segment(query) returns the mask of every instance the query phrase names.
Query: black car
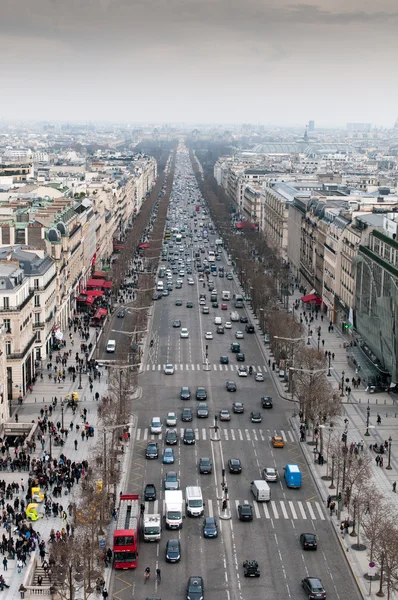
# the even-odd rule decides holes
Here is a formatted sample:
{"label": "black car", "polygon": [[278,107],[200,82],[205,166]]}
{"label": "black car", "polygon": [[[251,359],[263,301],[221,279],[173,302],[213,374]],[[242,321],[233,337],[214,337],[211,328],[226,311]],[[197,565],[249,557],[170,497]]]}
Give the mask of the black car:
{"label": "black car", "polygon": [[177,434],[175,430],[167,430],[166,432],[165,439],[165,443],[168,445],[176,445],[178,441]]}
{"label": "black car", "polygon": [[243,403],[239,402],[234,402],[232,406],[233,413],[238,414],[243,414],[244,412],[244,407]]}
{"label": "black car", "polygon": [[196,391],[196,400],[204,401],[207,400],[207,392],[205,388],[203,387],[198,387]]}
{"label": "black car", "polygon": [[193,420],[193,416],[192,411],[190,408],[185,408],[182,410],[181,417],[182,421],[185,422],[190,422]]}
{"label": "black car", "polygon": [[302,533],[300,536],[300,543],[303,549],[306,550],[317,550],[317,538],[315,534],[311,533]]}
{"label": "black car", "polygon": [[228,468],[230,473],[236,474],[240,474],[242,471],[241,463],[240,459],[232,458],[228,460]]}
{"label": "black car", "polygon": [[177,299],[175,303],[176,306],[182,306],[182,301],[181,299]]}
{"label": "black car", "polygon": [[126,310],[122,309],[118,312],[117,317],[120,318],[124,318],[125,316],[125,311]]}
{"label": "black car", "polygon": [[180,395],[180,399],[183,400],[189,400],[191,397],[191,392],[189,387],[184,386],[182,387],[181,388]]}
{"label": "black car", "polygon": [[216,538],[218,535],[218,528],[216,520],[214,517],[207,517],[204,519],[203,526],[203,534],[205,538]]}
{"label": "black car", "polygon": [[155,501],[157,497],[156,488],[154,484],[148,484],[145,486],[144,493],[144,500],[147,501]]}
{"label": "black car", "polygon": [[226,390],[230,392],[236,392],[237,388],[236,383],[232,381],[227,381],[226,384]]}
{"label": "black car", "polygon": [[199,576],[193,576],[188,579],[186,594],[186,600],[204,600],[204,587],[203,578]]}
{"label": "black car", "polygon": [[247,323],[245,329],[246,333],[255,333],[255,329],[254,325],[253,325],[249,323],[248,325]]}
{"label": "black car", "polygon": [[220,356],[220,364],[229,364],[229,357],[227,356]]}
{"label": "black car", "polygon": [[185,430],[184,428],[183,439],[183,443],[187,445],[191,445],[195,444],[195,434],[193,429],[187,428]]}
{"label": "black car", "polygon": [[216,329],[216,333],[220,334],[224,334],[224,327],[222,325],[218,325]]}
{"label": "black car", "polygon": [[269,409],[273,407],[273,402],[271,397],[269,396],[261,397],[262,407],[265,408]]}
{"label": "black car", "polygon": [[238,515],[239,520],[244,521],[252,521],[253,519],[253,510],[252,505],[248,504],[239,504],[237,509]]}
{"label": "black car", "polygon": [[250,414],[250,418],[252,423],[260,423],[262,422],[262,418],[261,413],[256,411],[252,411]]}
{"label": "black car", "polygon": [[247,577],[260,577],[260,571],[258,566],[258,562],[254,560],[247,560],[243,563],[244,571],[244,576]]}
{"label": "black car", "polygon": [[181,321],[179,320],[174,320],[173,323],[173,328],[177,328],[181,327]]}
{"label": "black car", "polygon": [[214,302],[212,302],[212,307],[214,308],[218,308],[219,306],[218,302],[216,301]]}
{"label": "black car", "polygon": [[207,404],[203,402],[200,402],[197,407],[197,409],[196,413],[198,418],[208,418],[209,414],[209,410]]}
{"label": "black car", "polygon": [[316,599],[322,599],[326,598],[326,592],[323,587],[322,583],[320,579],[315,577],[307,577],[302,580],[302,586],[304,589],[309,600]]}
{"label": "black car", "polygon": [[199,459],[199,473],[202,474],[211,474],[212,472],[212,461],[209,459],[211,458],[203,457]]}
{"label": "black car", "polygon": [[180,561],[181,557],[181,542],[177,539],[169,539],[166,544],[165,557],[167,562],[171,563],[175,563]]}
{"label": "black car", "polygon": [[243,323],[248,323],[248,317],[246,316],[241,316],[240,318],[240,322]]}
{"label": "black car", "polygon": [[238,354],[237,352],[236,358],[238,362],[244,362],[245,360],[245,354],[240,352]]}
{"label": "black car", "polygon": [[145,455],[147,459],[157,459],[159,456],[159,450],[158,443],[156,442],[152,442],[152,441],[147,444],[146,452]]}

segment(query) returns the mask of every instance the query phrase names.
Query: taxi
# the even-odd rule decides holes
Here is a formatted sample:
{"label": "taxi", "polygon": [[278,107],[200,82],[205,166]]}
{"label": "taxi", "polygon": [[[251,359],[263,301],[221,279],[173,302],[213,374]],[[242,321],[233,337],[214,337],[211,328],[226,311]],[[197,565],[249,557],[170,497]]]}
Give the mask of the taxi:
{"label": "taxi", "polygon": [[274,448],[283,448],[284,446],[284,442],[283,437],[278,435],[274,435],[272,438],[272,444]]}

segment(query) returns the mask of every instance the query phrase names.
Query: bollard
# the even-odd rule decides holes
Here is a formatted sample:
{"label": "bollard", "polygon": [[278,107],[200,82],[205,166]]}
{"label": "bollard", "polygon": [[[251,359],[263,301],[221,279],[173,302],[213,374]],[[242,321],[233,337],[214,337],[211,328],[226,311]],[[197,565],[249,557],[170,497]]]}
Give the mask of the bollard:
{"label": "bollard", "polygon": [[35,398],[35,404],[37,401],[36,396]]}
{"label": "bollard", "polygon": [[362,401],[361,398],[359,398],[358,402],[360,405]]}

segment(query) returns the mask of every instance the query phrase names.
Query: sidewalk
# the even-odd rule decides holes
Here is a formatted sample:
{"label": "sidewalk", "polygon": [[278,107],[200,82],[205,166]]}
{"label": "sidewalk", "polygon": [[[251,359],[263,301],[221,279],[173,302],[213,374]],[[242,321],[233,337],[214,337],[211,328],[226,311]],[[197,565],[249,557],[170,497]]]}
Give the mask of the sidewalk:
{"label": "sidewalk", "polygon": [[[346,351],[344,347],[345,338],[336,330],[328,332],[329,322],[324,315],[323,322],[319,315],[309,326],[314,331],[309,343],[316,349],[318,345],[317,327],[321,327],[320,350],[335,353],[331,365],[331,383],[338,393],[342,375],[350,381],[345,384],[352,388],[349,398],[345,391],[342,398],[343,412],[339,420],[335,421],[334,429],[343,432],[345,427],[344,419],[348,418],[347,447],[353,442],[357,443],[364,439],[366,452],[375,458],[376,454],[368,449],[370,445],[383,443],[391,437],[391,470],[385,470],[388,463],[388,450],[384,455],[384,465],[381,469],[373,460],[371,466],[371,480],[383,496],[398,512],[398,494],[392,491],[392,482],[398,482],[398,438],[397,433],[398,416],[397,397],[386,392],[371,394],[367,393],[362,384],[355,390],[351,382],[352,378],[358,376],[348,364]],[[347,511],[342,510],[340,518],[335,515],[329,517],[339,541],[343,549],[363,596],[376,600],[380,581],[373,581],[370,590],[369,571],[369,546],[362,551],[353,549],[352,545],[356,543],[357,538],[347,535],[343,538],[340,531],[340,524],[347,516]],[[334,492],[329,489],[330,482],[323,479],[327,471],[327,465],[321,466],[314,462],[314,446],[307,443],[301,443],[301,447],[326,508],[328,496]],[[287,384],[279,379],[277,371],[269,371],[281,396],[292,403],[292,416],[290,420],[299,441],[300,437],[300,420],[294,409],[295,404],[287,390]],[[272,360],[272,354],[269,347],[264,345],[261,331],[256,331],[259,341],[267,360]],[[296,291],[289,299],[289,308],[292,308],[295,301],[303,295]],[[369,428],[369,436],[365,436],[367,425],[367,409],[368,405],[370,409]],[[294,317],[299,321],[303,309],[294,310]],[[366,544],[366,540],[361,532],[360,543]],[[381,415],[381,424],[377,424],[377,414]],[[392,600],[398,598],[398,592],[391,595]],[[373,573],[378,574],[377,565]]]}
{"label": "sidewalk", "polygon": [[[78,389],[79,385],[79,375],[74,383],[68,372],[65,381],[59,384],[48,378],[47,361],[43,365],[43,379],[38,378],[31,393],[26,396],[22,405],[14,406],[10,422],[15,423],[15,416],[18,415],[18,423],[29,423],[37,420],[45,406],[50,406],[56,395],[58,401],[50,419],[55,423],[61,422],[65,429],[70,429],[63,446],[56,446],[52,440],[51,456],[57,460],[62,453],[73,462],[90,461],[94,447],[99,443],[97,407],[99,403],[94,399],[97,391],[100,397],[107,392],[108,380],[108,371],[100,367],[101,377],[94,379],[92,393],[89,384],[89,373],[83,373],[81,379],[82,389]],[[19,587],[23,582],[29,568],[29,557],[21,573],[17,572],[16,561],[9,558],[7,568],[2,573],[9,588],[4,589],[3,600],[20,599]],[[67,523],[60,517],[45,517],[43,505],[39,503],[38,510],[40,516],[39,520],[32,523],[34,529],[40,533],[41,539],[45,541],[47,550],[51,530],[60,531]],[[13,471],[0,471],[0,480],[5,481],[6,485],[16,482],[20,485],[19,494],[14,494],[13,499],[9,501],[12,505],[17,497],[20,500],[24,499],[27,492],[28,471]],[[75,483],[68,494],[66,488],[62,487],[62,496],[56,499],[68,513],[67,507],[78,500],[80,492],[80,484]],[[72,353],[66,366],[75,365],[75,353],[80,351],[80,333],[74,334],[74,346],[69,339],[69,330],[64,334],[68,344],[61,350],[61,354],[72,349]],[[78,407],[74,416],[71,409],[65,403],[62,411],[61,401],[71,390],[79,393]],[[94,436],[83,440],[81,436],[83,421],[80,410],[87,409],[87,420],[94,429]],[[50,453],[50,441],[47,433],[43,449],[40,441],[36,440],[36,449],[30,456],[31,460],[35,458],[42,458],[45,453]],[[124,464],[120,465],[122,471],[122,485],[132,446],[132,441],[125,444]],[[96,328],[90,327],[88,344],[93,343],[92,355],[95,351]],[[111,569],[107,569],[106,580],[110,577]],[[48,497],[52,495],[52,486],[49,486]],[[75,430],[77,423],[80,427],[79,433]],[[79,441],[76,450],[74,440]],[[9,454],[14,455],[12,446]],[[54,351],[53,360],[54,365],[56,353]],[[23,482],[25,492],[20,488]],[[135,439],[132,433],[131,440]]]}

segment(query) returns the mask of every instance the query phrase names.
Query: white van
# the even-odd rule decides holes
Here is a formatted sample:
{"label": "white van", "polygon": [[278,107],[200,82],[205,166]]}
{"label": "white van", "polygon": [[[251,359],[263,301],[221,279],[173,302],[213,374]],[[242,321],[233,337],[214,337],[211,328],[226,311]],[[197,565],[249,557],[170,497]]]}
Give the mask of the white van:
{"label": "white van", "polygon": [[157,283],[157,291],[163,291],[164,287],[163,281],[160,281],[160,279]]}
{"label": "white van", "polygon": [[260,502],[267,502],[271,500],[271,491],[268,485],[268,483],[262,480],[256,480],[251,482],[250,489],[256,500]]}
{"label": "white van", "polygon": [[110,353],[114,353],[116,348],[116,341],[114,340],[109,340],[106,348],[106,352]]}
{"label": "white van", "polygon": [[186,515],[193,517],[198,517],[203,515],[204,511],[204,506],[201,488],[198,486],[187,486],[186,489],[185,499],[186,507]]}
{"label": "white van", "polygon": [[231,295],[230,291],[222,291],[222,300],[228,300],[226,301],[230,300]]}
{"label": "white van", "polygon": [[222,325],[222,318],[220,316],[216,316],[214,320],[214,324],[217,325]]}
{"label": "white van", "polygon": [[234,311],[233,310],[230,314],[230,321],[232,322],[236,322],[240,320],[239,313]]}

